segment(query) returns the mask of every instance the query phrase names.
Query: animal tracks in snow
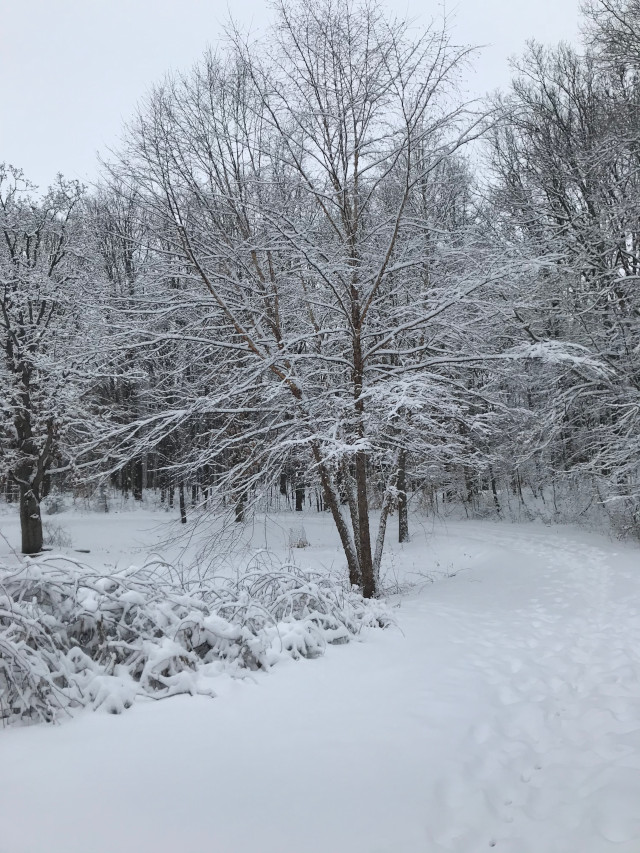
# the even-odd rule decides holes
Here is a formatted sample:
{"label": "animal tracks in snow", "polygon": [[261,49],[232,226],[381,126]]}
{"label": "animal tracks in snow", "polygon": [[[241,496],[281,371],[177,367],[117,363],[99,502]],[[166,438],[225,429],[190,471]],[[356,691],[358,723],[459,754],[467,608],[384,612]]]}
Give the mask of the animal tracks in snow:
{"label": "animal tracks in snow", "polygon": [[440,825],[452,821],[460,831],[435,831],[433,838],[438,850],[466,853],[491,847],[515,853],[598,853],[613,850],[635,853],[640,850],[640,627],[637,623],[640,577],[615,575],[606,550],[573,542],[569,537],[536,535],[526,538],[500,533],[492,540],[514,556],[513,572],[518,602],[505,587],[471,623],[467,613],[463,630],[473,646],[469,664],[481,672],[489,691],[486,704],[479,703],[479,719],[460,746],[459,785],[444,795],[443,807],[449,807],[449,815],[440,814]]}

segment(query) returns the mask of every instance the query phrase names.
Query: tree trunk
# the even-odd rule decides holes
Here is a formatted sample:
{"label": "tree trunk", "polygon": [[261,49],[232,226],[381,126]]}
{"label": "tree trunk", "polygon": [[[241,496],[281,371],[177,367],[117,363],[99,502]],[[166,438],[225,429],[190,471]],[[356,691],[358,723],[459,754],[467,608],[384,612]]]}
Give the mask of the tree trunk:
{"label": "tree trunk", "polygon": [[365,451],[357,451],[355,464],[356,470],[356,492],[358,511],[358,531],[360,562],[360,567],[362,578],[362,593],[365,598],[374,598],[377,592],[371,547],[367,488],[366,455]]}
{"label": "tree trunk", "polygon": [[388,518],[392,505],[391,489],[387,491],[383,500],[374,556],[373,565],[374,580],[376,595],[379,591],[380,575],[380,569]]}
{"label": "tree trunk", "polygon": [[376,595],[379,591],[380,575],[380,569],[388,518],[393,504],[393,496],[397,493],[399,486],[401,471],[403,471],[406,463],[406,451],[403,449],[398,451],[398,458],[396,467],[391,476],[384,493],[382,504],[378,531],[373,562],[373,570]]}
{"label": "tree trunk", "polygon": [[349,508],[353,537],[358,565],[361,565],[359,526],[357,498],[354,478],[348,468],[347,464],[345,464],[343,473],[342,488],[344,494]]}
{"label": "tree trunk", "polygon": [[142,501],[143,497],[143,465],[142,460],[137,460],[131,463],[132,473],[132,490],[133,496],[136,501]]}
{"label": "tree trunk", "polygon": [[109,510],[107,490],[105,484],[101,482],[99,489],[99,505],[106,514]]}
{"label": "tree trunk", "polygon": [[245,507],[246,495],[243,491],[237,498],[235,504],[235,523],[243,523],[245,515]]}
{"label": "tree trunk", "polygon": [[47,437],[44,447],[39,451],[33,437],[29,394],[24,393],[25,407],[16,420],[16,429],[20,442],[22,458],[11,476],[18,485],[21,529],[22,554],[36,554],[42,550],[43,536],[40,503],[42,482],[51,460],[50,454],[53,443],[54,428],[52,420],[47,421]]}
{"label": "tree trunk", "polygon": [[131,463],[127,462],[125,466],[121,470],[120,474],[121,478],[121,491],[125,499],[129,500],[128,499],[131,487]]}
{"label": "tree trunk", "polygon": [[42,552],[43,542],[42,522],[39,502],[32,488],[20,485],[20,516],[22,540],[22,554],[36,554]]}
{"label": "tree trunk", "polygon": [[359,564],[353,540],[349,533],[347,525],[340,511],[340,500],[337,492],[333,485],[330,474],[324,461],[319,446],[314,442],[311,449],[319,472],[325,501],[330,510],[340,538],[347,562],[349,573],[349,580],[351,585],[361,587],[362,581]]}
{"label": "tree trunk", "polygon": [[179,503],[181,523],[186,525],[187,521],[184,484],[180,481],[179,488]]}
{"label": "tree trunk", "polygon": [[410,542],[408,519],[408,503],[406,489],[406,451],[404,448],[399,451],[397,487],[398,495],[398,521],[399,543]]}
{"label": "tree trunk", "polygon": [[492,466],[489,466],[490,481],[494,504],[497,512],[499,515],[501,512],[501,507],[498,496],[496,482]]}
{"label": "tree trunk", "polygon": [[[355,454],[355,474],[358,530],[353,532],[358,544],[357,550],[362,580],[362,593],[365,598],[375,597],[377,589],[371,544],[367,483],[367,455],[365,450],[358,450]],[[362,320],[355,272],[351,288],[353,334],[353,384],[356,425],[356,436],[359,441],[364,441],[366,433],[364,418],[365,412],[362,394],[364,383],[364,364],[361,340],[361,326]]]}

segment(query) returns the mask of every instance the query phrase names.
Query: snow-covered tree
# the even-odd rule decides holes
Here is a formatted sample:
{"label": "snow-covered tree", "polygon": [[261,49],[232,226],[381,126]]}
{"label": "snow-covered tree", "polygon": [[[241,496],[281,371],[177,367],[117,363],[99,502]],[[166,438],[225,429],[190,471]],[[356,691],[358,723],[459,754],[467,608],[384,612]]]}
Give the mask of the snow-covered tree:
{"label": "snow-covered tree", "polygon": [[[272,483],[293,457],[306,465],[307,477],[317,479],[340,536],[352,582],[374,596],[388,515],[396,499],[407,451],[402,435],[411,408],[417,424],[432,432],[430,448],[445,442],[446,423],[460,404],[454,401],[465,385],[435,377],[459,361],[465,340],[475,347],[471,361],[481,356],[472,328],[480,316],[470,297],[503,273],[499,268],[487,271],[477,234],[464,239],[424,206],[444,185],[457,151],[478,133],[479,117],[457,99],[455,84],[469,51],[453,47],[445,31],[415,32],[406,22],[389,19],[371,6],[328,2],[280,4],[269,44],[249,44],[235,31],[227,54],[209,56],[190,74],[171,77],[155,90],[129,130],[128,145],[112,171],[123,185],[137,188],[154,231],[157,274],[141,339],[158,351],[181,342],[181,388],[155,398],[153,415],[121,433],[123,453],[157,446],[170,435],[189,435],[178,463],[186,472],[214,466],[219,490],[241,506],[257,486]],[[382,516],[377,537],[370,528],[373,473]],[[451,167],[447,186],[457,180]]]}
{"label": "snow-covered tree", "polygon": [[504,101],[505,121],[493,137],[493,164],[498,176],[497,203],[502,210],[505,254],[525,258],[532,273],[523,277],[514,310],[524,332],[534,343],[573,346],[575,358],[549,364],[546,393],[535,392],[540,446],[553,477],[578,472],[591,476],[595,498],[624,517],[623,525],[637,525],[639,501],[640,305],[638,298],[638,125],[629,117],[637,116],[638,91],[634,78],[619,74],[597,54],[581,56],[567,46],[552,50],[533,45],[522,61],[510,96]]}
{"label": "snow-covered tree", "polygon": [[0,347],[2,352],[0,406],[0,460],[8,479],[18,487],[23,551],[29,555],[42,549],[42,530],[40,506],[46,476],[59,452],[59,440],[69,412],[74,391],[67,372],[69,351],[74,349],[78,334],[77,317],[83,300],[78,285],[84,264],[82,229],[77,218],[83,192],[79,184],[60,179],[41,199],[36,200],[31,193],[33,189],[19,170],[3,165],[0,169]]}

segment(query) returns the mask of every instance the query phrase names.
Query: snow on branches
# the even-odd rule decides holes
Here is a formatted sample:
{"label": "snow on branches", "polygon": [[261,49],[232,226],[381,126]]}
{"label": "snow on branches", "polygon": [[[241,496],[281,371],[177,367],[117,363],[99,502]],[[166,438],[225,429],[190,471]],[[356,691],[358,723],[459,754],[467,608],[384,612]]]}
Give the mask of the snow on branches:
{"label": "snow on branches", "polygon": [[289,565],[267,573],[252,571],[228,581],[181,584],[172,579],[170,567],[160,562],[103,574],[66,557],[52,556],[12,569],[0,567],[0,718],[6,724],[31,721],[52,721],[85,705],[119,714],[141,696],[163,698],[182,693],[215,695],[208,676],[269,668],[281,659],[322,656],[327,644],[347,643],[365,627],[386,627],[392,620],[380,601],[368,601],[328,576],[305,572]]}

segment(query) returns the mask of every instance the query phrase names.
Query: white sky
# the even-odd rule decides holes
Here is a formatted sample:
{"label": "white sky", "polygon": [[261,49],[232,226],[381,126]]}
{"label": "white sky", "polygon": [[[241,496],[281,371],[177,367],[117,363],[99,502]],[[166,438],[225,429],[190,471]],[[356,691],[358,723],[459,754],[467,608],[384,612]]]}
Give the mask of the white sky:
{"label": "white sky", "polygon": [[[29,178],[44,187],[58,172],[90,183],[97,176],[96,153],[116,144],[123,121],[130,117],[140,96],[169,69],[190,67],[199,57],[208,44],[215,45],[230,10],[238,22],[258,30],[267,25],[270,15],[268,0],[23,0],[0,0],[0,160],[22,167]],[[580,0],[447,0],[447,12],[456,12],[453,33],[459,43],[486,45],[469,80],[469,88],[479,93],[505,86],[509,80],[508,56],[521,53],[526,39],[533,38],[546,43],[578,39]],[[442,4],[434,0],[385,0],[396,13],[426,22],[441,13]]]}

